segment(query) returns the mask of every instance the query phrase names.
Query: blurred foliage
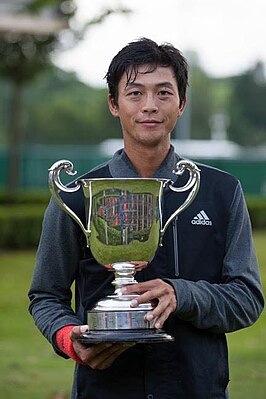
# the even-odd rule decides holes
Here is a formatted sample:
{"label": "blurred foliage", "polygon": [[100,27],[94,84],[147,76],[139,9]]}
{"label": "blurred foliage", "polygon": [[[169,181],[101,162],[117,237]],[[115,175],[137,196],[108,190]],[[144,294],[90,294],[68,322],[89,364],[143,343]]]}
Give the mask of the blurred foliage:
{"label": "blurred foliage", "polygon": [[[20,164],[18,160],[21,146],[26,143],[55,144],[96,144],[107,138],[121,138],[120,122],[111,116],[107,104],[107,89],[91,87],[79,81],[75,74],[64,72],[51,64],[51,55],[56,51],[60,51],[67,46],[63,39],[64,31],[54,35],[16,35],[12,34],[0,35],[0,105],[4,111],[0,123],[0,142],[10,146],[10,164],[16,169],[10,186],[15,188]],[[190,69],[191,139],[211,139],[211,118],[216,113],[223,113],[228,119],[228,138],[244,146],[266,144],[266,114],[264,110],[266,99],[266,84],[263,64],[259,63],[249,70],[237,76],[226,78],[213,78],[203,70],[195,54]],[[77,30],[68,21],[75,16],[76,6],[74,1],[56,0],[33,0],[22,4],[21,12],[28,12],[35,14],[50,11],[66,21],[66,29],[72,38],[67,45],[73,45],[83,38],[85,31],[92,25],[103,22],[106,17],[115,12],[126,13],[130,11],[119,7],[115,9],[107,8],[98,15],[90,17],[86,23]]]}
{"label": "blurred foliage", "polygon": [[[0,35],[0,74],[7,77],[14,82],[25,83],[33,78],[50,64],[50,55],[60,44],[60,39],[59,32],[40,34],[21,33],[11,30]],[[40,15],[45,12],[49,11],[53,18],[59,18],[62,22],[65,21],[65,28],[67,29],[69,19],[73,14],[75,8],[73,1],[68,1],[70,8],[74,10],[71,14],[66,7],[61,7],[66,2],[63,0],[32,0],[22,5],[18,14],[30,13]]]}
{"label": "blurred foliage", "polygon": [[10,26],[10,32],[0,33],[0,75],[5,76],[12,80],[25,83],[29,80],[31,80],[40,72],[51,64],[51,56],[56,51],[60,51],[74,46],[78,41],[83,39],[84,35],[90,26],[101,23],[111,14],[115,13],[128,14],[131,10],[119,6],[115,8],[106,7],[96,16],[91,16],[83,25],[75,29],[71,23],[77,9],[75,1],[69,0],[30,0],[22,4],[16,14],[19,15],[31,14],[39,17],[43,16],[47,19],[48,14],[52,20],[61,21],[61,28],[53,32],[31,34],[14,30]]}
{"label": "blurred foliage", "polygon": [[191,138],[196,139],[210,139],[210,132],[209,119],[211,115],[215,112],[214,102],[215,94],[215,84],[213,79],[209,76],[204,71],[199,65],[194,65],[191,69],[190,87],[191,109]]}
{"label": "blurred foliage", "polygon": [[53,49],[55,44],[52,36],[41,39],[34,38],[29,35],[24,35],[20,40],[11,42],[11,40],[0,40],[0,53],[1,57],[0,68],[0,74],[7,77],[12,80],[24,83],[29,80],[32,80],[34,76],[46,68],[49,61],[49,54]]}
{"label": "blurred foliage", "polygon": [[8,193],[4,191],[0,191],[0,206],[24,205],[32,205],[37,206],[47,207],[51,197],[50,192],[47,190],[42,190],[40,189],[36,190],[26,190],[28,191],[21,190],[18,197],[10,197]]}
{"label": "blurred foliage", "polygon": [[[92,144],[97,143],[105,138],[114,137],[121,138],[121,131],[118,120],[112,117],[109,111],[107,103],[107,89],[100,89],[91,87],[79,81],[75,74],[63,71],[55,67],[51,66],[34,80],[24,91],[23,122],[23,137],[25,143],[58,144]],[[0,81],[0,101],[9,113],[5,97],[8,92],[8,85],[6,81]],[[7,139],[7,131],[6,127],[7,117],[0,121],[0,130],[2,131],[0,142],[4,143]]]}
{"label": "blurred foliage", "polygon": [[[112,13],[127,13],[130,11],[121,7],[113,8],[107,8],[100,13],[97,17],[92,17],[85,22],[81,27],[74,29],[70,21],[75,14],[76,9],[75,2],[70,0],[29,0],[29,1],[21,3],[16,11],[13,10],[13,14],[24,16],[31,14],[38,17],[49,17],[51,21],[61,22],[55,30],[47,29],[47,23],[42,24],[47,30],[43,32],[29,33],[18,29],[11,29],[5,32],[0,32],[0,75],[9,79],[12,85],[9,98],[10,104],[9,114],[10,118],[8,125],[8,138],[6,142],[8,146],[8,173],[7,184],[10,194],[14,194],[18,191],[21,148],[24,143],[23,128],[24,117],[23,110],[25,107],[23,94],[25,86],[30,82],[39,74],[51,66],[51,59],[55,52],[75,45],[78,41],[83,39],[85,33],[91,25],[99,24]],[[73,111],[74,107],[67,103],[64,108],[66,111],[65,119],[72,120]],[[59,115],[61,114],[61,104],[55,103],[56,109]],[[70,115],[70,118],[66,118],[66,115]]]}
{"label": "blurred foliage", "polygon": [[37,246],[40,238],[41,228],[45,205],[37,205],[31,204],[29,205],[0,206],[0,217],[1,225],[0,244],[1,248],[32,248]]}
{"label": "blurred foliage", "polygon": [[[11,26],[9,31],[1,32],[0,39],[0,75],[8,78],[11,82],[10,95],[10,120],[8,126],[8,175],[7,184],[9,192],[15,194],[18,190],[19,185],[20,153],[23,142],[23,91],[25,84],[33,79],[50,65],[50,57],[53,52],[60,44],[60,30],[33,34],[18,29],[13,30]],[[46,0],[32,0],[21,4],[20,8],[14,15],[26,14],[30,12],[35,13],[40,16],[47,12],[50,14],[50,18],[60,20],[61,31],[69,26],[68,21],[73,14],[69,14],[64,6],[65,0],[56,0],[47,2]],[[75,4],[68,0],[68,4]]]}
{"label": "blurred foliage", "polygon": [[63,13],[65,15],[72,16],[76,10],[76,8],[75,1],[69,0],[31,0],[25,4],[25,11],[35,14],[35,13],[39,13],[40,9],[46,8],[52,8],[58,11],[59,14]]}
{"label": "blurred foliage", "polygon": [[[23,128],[23,135],[25,143],[56,144],[96,144],[107,138],[121,138],[121,131],[118,120],[112,117],[109,111],[107,103],[107,89],[91,87],[79,81],[76,75],[59,69],[51,65],[33,81],[28,83],[24,91]],[[198,66],[191,69],[190,89],[191,103],[191,139],[207,139],[211,138],[210,118],[214,113],[221,112],[225,113],[229,121],[228,138],[244,146],[266,144],[266,114],[263,107],[266,102],[266,85],[264,80],[254,80],[254,75],[256,68],[241,75],[227,78],[212,78]],[[0,103],[5,112],[0,120],[0,142],[5,143],[7,139],[7,116],[10,111],[6,100],[9,90],[9,86],[7,80],[0,80]]]}
{"label": "blurred foliage", "polygon": [[254,197],[250,196],[252,197],[247,198],[247,205],[252,224],[253,229],[265,229],[266,227],[266,202],[265,197]]}
{"label": "blurred foliage", "polygon": [[[49,200],[47,193],[35,192],[33,194],[27,193],[22,193],[11,201],[9,196],[5,193],[0,193],[0,247],[3,249],[8,249],[29,248],[36,247],[39,241],[44,212]],[[252,224],[253,230],[266,229],[266,202],[264,197],[247,197],[247,204]]]}
{"label": "blurred foliage", "polygon": [[266,115],[265,111],[266,95],[266,78],[264,73],[265,65],[261,62],[257,62],[254,66],[244,73],[234,76],[226,78],[214,78],[210,76],[197,64],[192,65],[191,70],[190,88],[191,102],[191,138],[196,139],[207,139],[211,138],[211,119],[214,114],[222,112],[227,120],[227,131],[228,139],[233,141],[243,146],[254,146],[262,144],[266,144]]}
{"label": "blurred foliage", "polygon": [[228,112],[230,117],[229,135],[231,139],[245,146],[250,145],[258,145],[266,141],[266,114],[265,110],[266,98],[266,79],[264,71],[266,67],[259,61],[254,67],[245,73],[235,77],[232,81],[232,95],[229,102]]}
{"label": "blurred foliage", "polygon": [[25,141],[32,143],[57,144],[69,144],[73,143],[80,144],[92,144],[97,143],[105,138],[114,137],[121,137],[118,120],[113,118],[109,111],[107,103],[107,90],[94,88],[86,85],[78,80],[75,74],[65,72],[56,68],[50,68],[32,85],[26,90],[25,103],[27,110],[27,114],[25,118]]}

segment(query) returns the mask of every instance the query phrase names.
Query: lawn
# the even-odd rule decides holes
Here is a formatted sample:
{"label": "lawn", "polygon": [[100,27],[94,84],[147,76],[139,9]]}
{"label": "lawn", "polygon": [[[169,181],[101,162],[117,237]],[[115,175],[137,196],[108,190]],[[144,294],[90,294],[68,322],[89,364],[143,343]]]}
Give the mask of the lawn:
{"label": "lawn", "polygon": [[[0,348],[1,353],[0,362],[0,399],[68,399],[70,394],[72,380],[73,364],[72,360],[64,360],[55,355],[50,346],[38,331],[27,311],[28,304],[27,293],[31,278],[34,262],[34,252],[30,251],[17,252],[13,253],[2,251],[0,257],[1,278],[0,283],[0,299],[1,321]],[[253,327],[228,335],[231,379],[230,386],[230,399],[264,399],[266,390],[266,342],[265,338],[266,322],[266,312]],[[254,237],[261,268],[261,272],[265,288],[266,286],[266,232],[255,232]]]}
{"label": "lawn", "polygon": [[27,293],[29,286],[34,263],[34,252],[18,252],[14,253],[0,252],[0,267],[1,271],[0,294],[1,323],[0,342],[0,399],[64,399],[69,398],[69,394],[71,387],[73,368],[74,363],[60,358],[53,353],[49,344],[38,331],[27,311],[28,305]]}
{"label": "lawn", "polygon": [[[251,327],[227,335],[229,345],[230,365],[230,399],[264,399],[266,396],[266,343],[265,335],[266,327],[266,312],[265,309],[259,320]],[[266,232],[254,232],[254,238],[259,260],[261,274],[264,290],[266,293]]]}

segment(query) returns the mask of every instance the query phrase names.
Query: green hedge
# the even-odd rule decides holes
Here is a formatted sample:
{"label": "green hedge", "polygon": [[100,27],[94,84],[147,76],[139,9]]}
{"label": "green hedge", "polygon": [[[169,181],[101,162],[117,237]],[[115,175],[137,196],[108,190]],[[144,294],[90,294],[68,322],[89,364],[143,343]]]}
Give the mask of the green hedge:
{"label": "green hedge", "polygon": [[[49,195],[35,194],[36,195],[29,194],[20,196],[12,202],[7,203],[6,197],[0,195],[0,248],[4,249],[17,249],[37,247],[40,236],[43,217],[45,209],[49,200]],[[266,198],[260,197],[259,198],[251,197],[247,199],[247,204],[251,219],[253,229],[266,229]]]}
{"label": "green hedge", "polygon": [[246,199],[247,205],[251,220],[253,229],[265,229],[266,227],[266,197],[247,197]]}
{"label": "green hedge", "polygon": [[37,190],[31,191],[31,190],[20,192],[14,196],[2,191],[0,191],[0,205],[22,205],[31,204],[38,205],[36,204],[43,205],[47,205],[51,196],[49,191],[48,189],[46,190]]}
{"label": "green hedge", "polygon": [[27,205],[0,205],[0,248],[11,249],[17,249],[37,247],[40,236],[43,217],[46,205],[37,205],[29,204]]}

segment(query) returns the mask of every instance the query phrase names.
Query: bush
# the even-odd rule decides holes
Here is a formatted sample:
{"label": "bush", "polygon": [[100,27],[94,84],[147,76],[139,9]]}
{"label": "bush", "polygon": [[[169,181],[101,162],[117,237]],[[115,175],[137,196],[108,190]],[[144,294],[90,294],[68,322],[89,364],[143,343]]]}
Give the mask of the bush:
{"label": "bush", "polygon": [[262,229],[266,228],[266,198],[264,197],[247,197],[246,199],[247,205],[251,220],[253,229]]}
{"label": "bush", "polygon": [[0,206],[0,248],[11,249],[16,249],[37,247],[40,238],[41,228],[45,207],[45,205],[22,205]]}
{"label": "bush", "polygon": [[[49,200],[49,195],[40,193],[29,193],[19,196],[11,202],[7,202],[8,197],[0,194],[0,248],[11,249],[17,249],[37,247],[39,240],[44,212]],[[251,219],[253,229],[266,229],[266,199],[262,197],[247,197],[247,204]]]}
{"label": "bush", "polygon": [[49,191],[47,190],[40,190],[36,191],[24,191],[14,196],[12,196],[7,193],[2,191],[2,193],[0,190],[0,205],[13,205],[32,204],[36,205],[38,204],[43,205],[47,205],[51,196]]}

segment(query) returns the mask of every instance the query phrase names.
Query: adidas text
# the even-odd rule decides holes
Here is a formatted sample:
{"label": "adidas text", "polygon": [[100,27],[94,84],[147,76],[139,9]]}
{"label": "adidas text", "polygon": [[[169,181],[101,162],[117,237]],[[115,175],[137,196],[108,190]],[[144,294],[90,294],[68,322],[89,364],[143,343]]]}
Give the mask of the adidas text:
{"label": "adidas text", "polygon": [[194,220],[194,219],[190,222],[195,225],[195,224],[200,225],[212,225],[212,221],[208,220]]}
{"label": "adidas text", "polygon": [[203,225],[210,226],[212,225],[212,221],[209,218],[204,210],[202,210],[191,220],[191,224],[196,225]]}

